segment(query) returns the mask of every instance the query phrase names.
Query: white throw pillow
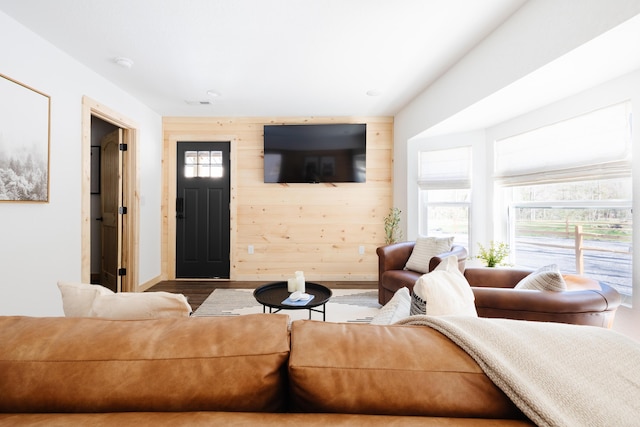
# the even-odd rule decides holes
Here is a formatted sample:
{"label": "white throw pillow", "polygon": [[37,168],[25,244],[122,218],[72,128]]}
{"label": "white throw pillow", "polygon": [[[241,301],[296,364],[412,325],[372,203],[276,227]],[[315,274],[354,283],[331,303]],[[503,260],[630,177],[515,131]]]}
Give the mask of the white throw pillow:
{"label": "white throw pillow", "polygon": [[552,264],[540,268],[522,279],[514,288],[517,289],[522,289],[543,290],[560,292],[567,290],[567,285],[556,264]]}
{"label": "white throw pillow", "polygon": [[410,316],[411,296],[407,287],[404,287],[395,292],[394,296],[381,308],[379,313],[372,319],[370,323],[376,325],[385,325],[392,324],[400,320]]}
{"label": "white throw pillow", "polygon": [[429,268],[429,261],[435,256],[450,251],[453,243],[454,238],[453,236],[444,238],[432,237],[421,237],[423,236],[417,238],[417,239],[411,254],[405,266],[405,269],[415,271],[421,273],[427,273]]}
{"label": "white throw pillow", "polygon": [[467,280],[459,270],[457,257],[453,255],[444,259],[432,272],[425,274],[419,278],[414,286],[411,307],[410,311],[411,315],[428,315],[432,316],[451,315],[465,315],[477,317],[477,312],[475,306],[475,297]]}
{"label": "white throw pillow", "polygon": [[94,299],[89,316],[112,319],[127,320],[173,317],[187,317],[191,315],[192,310],[185,296],[181,294],[175,294],[167,292],[147,292],[145,293],[120,293],[108,295],[101,295]]}
{"label": "white throw pillow", "polygon": [[71,282],[59,281],[57,285],[61,293],[64,313],[66,317],[88,317],[93,303],[96,297],[100,295],[114,294],[112,291],[99,285],[86,284]]}

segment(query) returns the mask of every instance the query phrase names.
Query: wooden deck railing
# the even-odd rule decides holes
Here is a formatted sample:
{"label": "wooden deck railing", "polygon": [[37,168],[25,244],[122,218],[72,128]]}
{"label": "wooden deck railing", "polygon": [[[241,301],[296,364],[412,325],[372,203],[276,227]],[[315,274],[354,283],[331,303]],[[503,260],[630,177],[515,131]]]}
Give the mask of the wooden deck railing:
{"label": "wooden deck railing", "polygon": [[[607,248],[594,246],[585,246],[585,237],[612,237],[607,235],[595,233],[585,233],[582,225],[576,225],[574,228],[574,245],[536,242],[532,241],[524,241],[519,239],[520,242],[535,246],[561,248],[562,249],[575,249],[576,271],[579,274],[584,274],[584,251],[594,251],[623,254],[629,254],[629,251],[619,250],[611,248]],[[536,234],[540,235],[544,235],[544,234],[557,236],[558,232],[556,231],[536,231]],[[567,237],[571,237],[570,232],[567,228]]]}

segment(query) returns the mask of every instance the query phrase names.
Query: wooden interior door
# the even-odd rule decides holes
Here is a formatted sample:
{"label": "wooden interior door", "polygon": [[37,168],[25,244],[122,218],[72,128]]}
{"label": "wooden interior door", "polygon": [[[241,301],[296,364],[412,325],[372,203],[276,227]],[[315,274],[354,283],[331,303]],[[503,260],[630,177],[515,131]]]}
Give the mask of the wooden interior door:
{"label": "wooden interior door", "polygon": [[103,137],[101,144],[101,157],[100,162],[102,219],[101,234],[102,249],[101,276],[101,284],[116,292],[121,292],[121,281],[118,272],[122,255],[121,251],[122,231],[121,216],[118,209],[122,206],[122,180],[120,171],[122,170],[122,154],[120,147],[123,137],[121,128]]}

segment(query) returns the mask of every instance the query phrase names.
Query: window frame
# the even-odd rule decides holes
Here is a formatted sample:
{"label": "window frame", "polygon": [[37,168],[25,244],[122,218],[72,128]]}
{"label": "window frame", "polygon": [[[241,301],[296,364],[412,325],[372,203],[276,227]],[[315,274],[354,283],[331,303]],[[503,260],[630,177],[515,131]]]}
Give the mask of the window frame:
{"label": "window frame", "polygon": [[[633,209],[633,188],[631,148],[633,137],[632,132],[631,101],[624,101],[596,109],[586,113],[521,133],[494,141],[494,195],[499,202],[498,206],[502,206],[506,215],[502,219],[505,228],[507,241],[512,249],[509,262],[517,262],[516,253],[516,209],[523,208],[558,209]],[[505,164],[506,160],[497,158],[501,155],[499,144],[538,132],[542,129],[548,130],[558,125],[559,129],[570,129],[573,119],[575,127],[584,122],[586,117],[594,117],[610,108],[618,112],[618,116],[614,117],[616,125],[604,124],[603,129],[612,129],[611,138],[621,138],[616,142],[618,149],[618,157],[612,157],[602,161],[597,154],[603,147],[598,147],[592,152],[590,163],[574,164],[570,158],[565,161],[556,159],[557,168],[551,168],[545,163],[528,164],[526,169],[513,168],[507,172],[498,170],[498,164]],[[631,193],[628,199],[572,200],[516,201],[509,195],[508,189],[533,185],[556,184],[566,184],[598,180],[605,180],[612,178],[621,178],[628,179],[631,186]],[[633,268],[632,266],[630,282],[631,295],[621,294],[624,305],[630,305],[633,298]],[[633,217],[631,217],[632,238],[629,244],[629,253],[633,254]],[[601,141],[608,141],[608,134],[603,132],[604,137]],[[588,151],[581,156],[588,159],[590,155]],[[514,151],[512,146],[510,152],[506,155],[513,155]],[[517,161],[513,163],[525,164],[527,162]],[[574,138],[570,133],[568,138]]]}
{"label": "window frame", "polygon": [[[417,181],[418,201],[418,234],[424,236],[428,235],[429,224],[428,220],[429,214],[429,208],[444,207],[459,207],[466,208],[467,212],[466,231],[467,229],[467,242],[457,242],[458,243],[468,245],[472,240],[472,172],[473,150],[472,145],[463,145],[454,147],[435,149],[426,149],[418,150],[418,177]],[[451,176],[447,179],[430,179],[426,176],[420,174],[424,167],[421,163],[424,158],[422,154],[428,152],[442,152],[459,153],[466,152],[466,158],[460,160],[466,162],[467,168],[466,173]],[[468,190],[468,198],[466,202],[456,201],[429,201],[428,194],[431,191],[441,191],[444,190]],[[427,212],[422,212],[424,208]]]}

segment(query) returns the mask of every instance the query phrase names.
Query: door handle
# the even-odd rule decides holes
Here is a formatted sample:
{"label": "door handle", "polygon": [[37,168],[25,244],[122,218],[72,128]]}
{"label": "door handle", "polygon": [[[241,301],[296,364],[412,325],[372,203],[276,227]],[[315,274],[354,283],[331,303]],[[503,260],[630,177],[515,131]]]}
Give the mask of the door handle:
{"label": "door handle", "polygon": [[95,221],[103,221],[103,217],[99,217],[95,219],[97,220]]}
{"label": "door handle", "polygon": [[184,214],[184,198],[177,198],[176,201],[176,218],[181,219],[185,218],[184,217],[183,212]]}

